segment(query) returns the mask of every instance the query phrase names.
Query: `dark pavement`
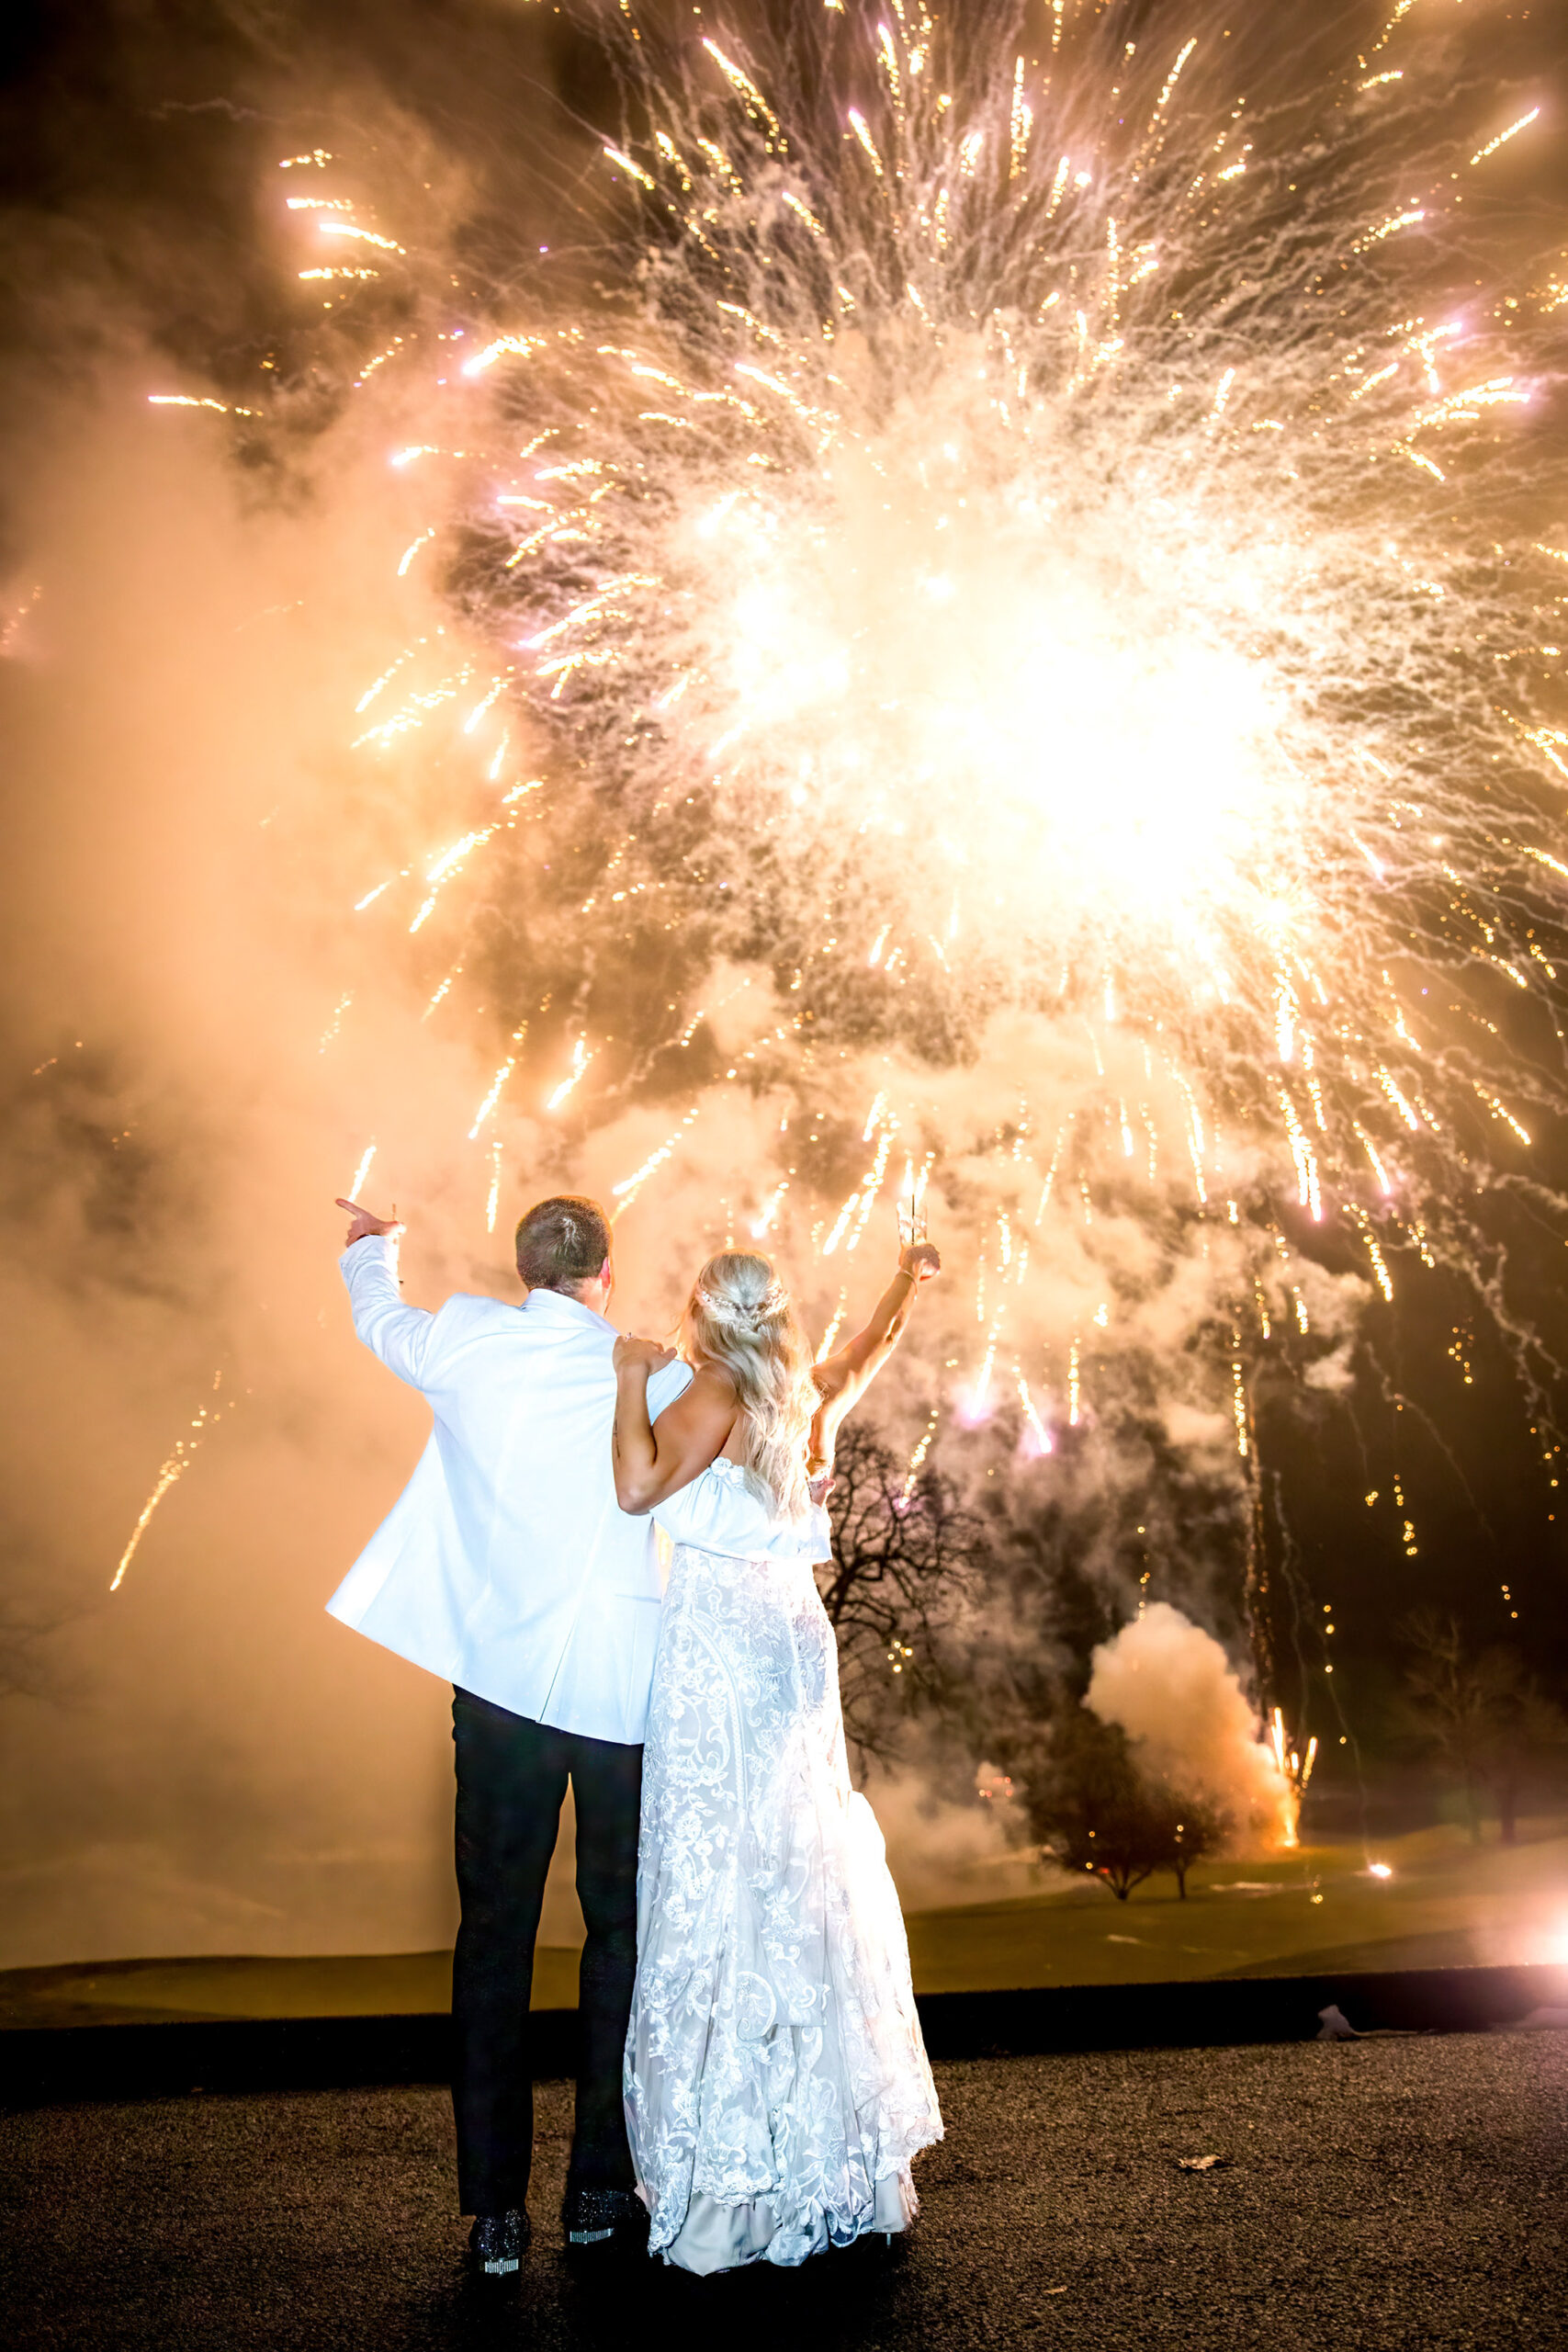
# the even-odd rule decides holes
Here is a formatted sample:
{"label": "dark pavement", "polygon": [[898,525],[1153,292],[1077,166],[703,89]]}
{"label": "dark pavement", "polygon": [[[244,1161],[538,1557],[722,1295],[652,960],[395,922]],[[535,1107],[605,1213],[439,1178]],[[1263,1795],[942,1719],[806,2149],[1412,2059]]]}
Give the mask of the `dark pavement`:
{"label": "dark pavement", "polygon": [[[790,2275],[768,2267],[699,2282],[646,2262],[569,2268],[558,2244],[570,2091],[558,2081],[539,2085],[540,2148],[532,2202],[536,2236],[518,2288],[478,2291],[462,2279],[463,2227],[451,2211],[452,2131],[446,2098],[425,2087],[245,2094],[38,2109],[0,2123],[6,2253],[3,2333],[11,2352],[84,2346],[387,2352],[447,2347],[695,2345],[720,2352],[874,2352],[889,2346],[1265,2346],[1273,2352],[1401,2346],[1561,2347],[1568,2336],[1568,2033],[1515,2031],[1295,2045],[988,2059],[937,2066],[949,2137],[917,2167],[924,2211],[908,2244],[831,2254]],[[1224,2161],[1203,2175],[1182,2172],[1176,2159],[1209,2154]]]}

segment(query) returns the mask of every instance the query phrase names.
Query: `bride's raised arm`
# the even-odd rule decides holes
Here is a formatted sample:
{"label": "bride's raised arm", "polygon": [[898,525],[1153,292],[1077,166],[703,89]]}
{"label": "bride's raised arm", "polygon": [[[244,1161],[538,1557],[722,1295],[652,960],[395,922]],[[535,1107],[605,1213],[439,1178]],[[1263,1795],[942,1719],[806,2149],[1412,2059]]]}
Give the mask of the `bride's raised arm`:
{"label": "bride's raised arm", "polygon": [[919,1289],[941,1271],[940,1254],[932,1244],[922,1241],[901,1248],[897,1270],[865,1326],[838,1351],[816,1364],[814,1376],[819,1402],[811,1428],[807,1462],[814,1477],[831,1466],[836,1430],[889,1358],[904,1329]]}

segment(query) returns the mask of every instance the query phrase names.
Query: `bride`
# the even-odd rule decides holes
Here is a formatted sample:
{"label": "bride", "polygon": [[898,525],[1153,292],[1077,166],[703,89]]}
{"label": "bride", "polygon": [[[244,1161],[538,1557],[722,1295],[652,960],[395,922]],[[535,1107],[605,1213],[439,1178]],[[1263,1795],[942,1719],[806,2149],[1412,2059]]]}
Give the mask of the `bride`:
{"label": "bride", "polygon": [[906,2228],[917,2211],[910,2160],[943,2131],[914,2003],[903,1922],[873,1811],[849,1782],[833,1635],[812,1571],[830,1552],[824,1502],[837,1427],[891,1353],[921,1283],[939,1270],[937,1251],[923,1242],[903,1250],[897,1272],[863,1331],[815,1368],[788,1295],[763,1256],[727,1250],[701,1269],[682,1321],[682,1348],[695,1374],[684,1395],[649,1424],[647,1379],[673,1351],[628,1335],[616,1341],[615,1485],[623,1509],[652,1515],[675,1546],[657,1656],[645,1757],[638,1871],[638,1964],[624,2067],[633,2165],[651,2218],[649,2250],[693,2272],[710,2273],[761,2259],[793,2267],[829,2245]]}

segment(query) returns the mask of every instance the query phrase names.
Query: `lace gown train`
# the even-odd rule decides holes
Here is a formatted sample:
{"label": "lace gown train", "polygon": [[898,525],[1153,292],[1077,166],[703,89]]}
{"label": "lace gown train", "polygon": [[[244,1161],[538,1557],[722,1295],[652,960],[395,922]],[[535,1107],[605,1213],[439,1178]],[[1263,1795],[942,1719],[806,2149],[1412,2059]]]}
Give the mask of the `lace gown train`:
{"label": "lace gown train", "polygon": [[721,1459],[656,1514],[675,1547],[661,1624],[645,1757],[638,1876],[638,1968],[625,2064],[626,2113],[638,2185],[651,2213],[650,2251],[699,2273],[761,2259],[789,2266],[869,2231],[901,2230],[917,2211],[910,2159],[943,2130],[916,2013],[902,1917],[872,1807],[849,1786],[833,1634],[814,1583],[812,1562],[828,1556],[825,1514],[797,1531],[772,1520],[738,1467]]}

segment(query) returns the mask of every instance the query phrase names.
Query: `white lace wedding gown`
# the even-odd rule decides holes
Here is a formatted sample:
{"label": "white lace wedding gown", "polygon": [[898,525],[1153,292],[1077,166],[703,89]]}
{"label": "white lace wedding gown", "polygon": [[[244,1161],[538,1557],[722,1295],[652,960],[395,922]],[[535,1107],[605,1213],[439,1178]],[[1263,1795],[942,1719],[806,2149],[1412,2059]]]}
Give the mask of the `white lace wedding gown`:
{"label": "white lace wedding gown", "polygon": [[904,2229],[917,2210],[909,2162],[943,2132],[913,1999],[903,1920],[872,1807],[848,1782],[834,1638],[811,1571],[829,1552],[825,1512],[795,1530],[773,1518],[738,1466],[721,1459],[655,1513],[675,1547],[659,1643],[645,1758],[638,1872],[638,1967],[624,2066],[626,2115],[637,2178],[651,2216],[650,2251],[702,2274],[760,2259],[788,2266],[865,2233]]}

